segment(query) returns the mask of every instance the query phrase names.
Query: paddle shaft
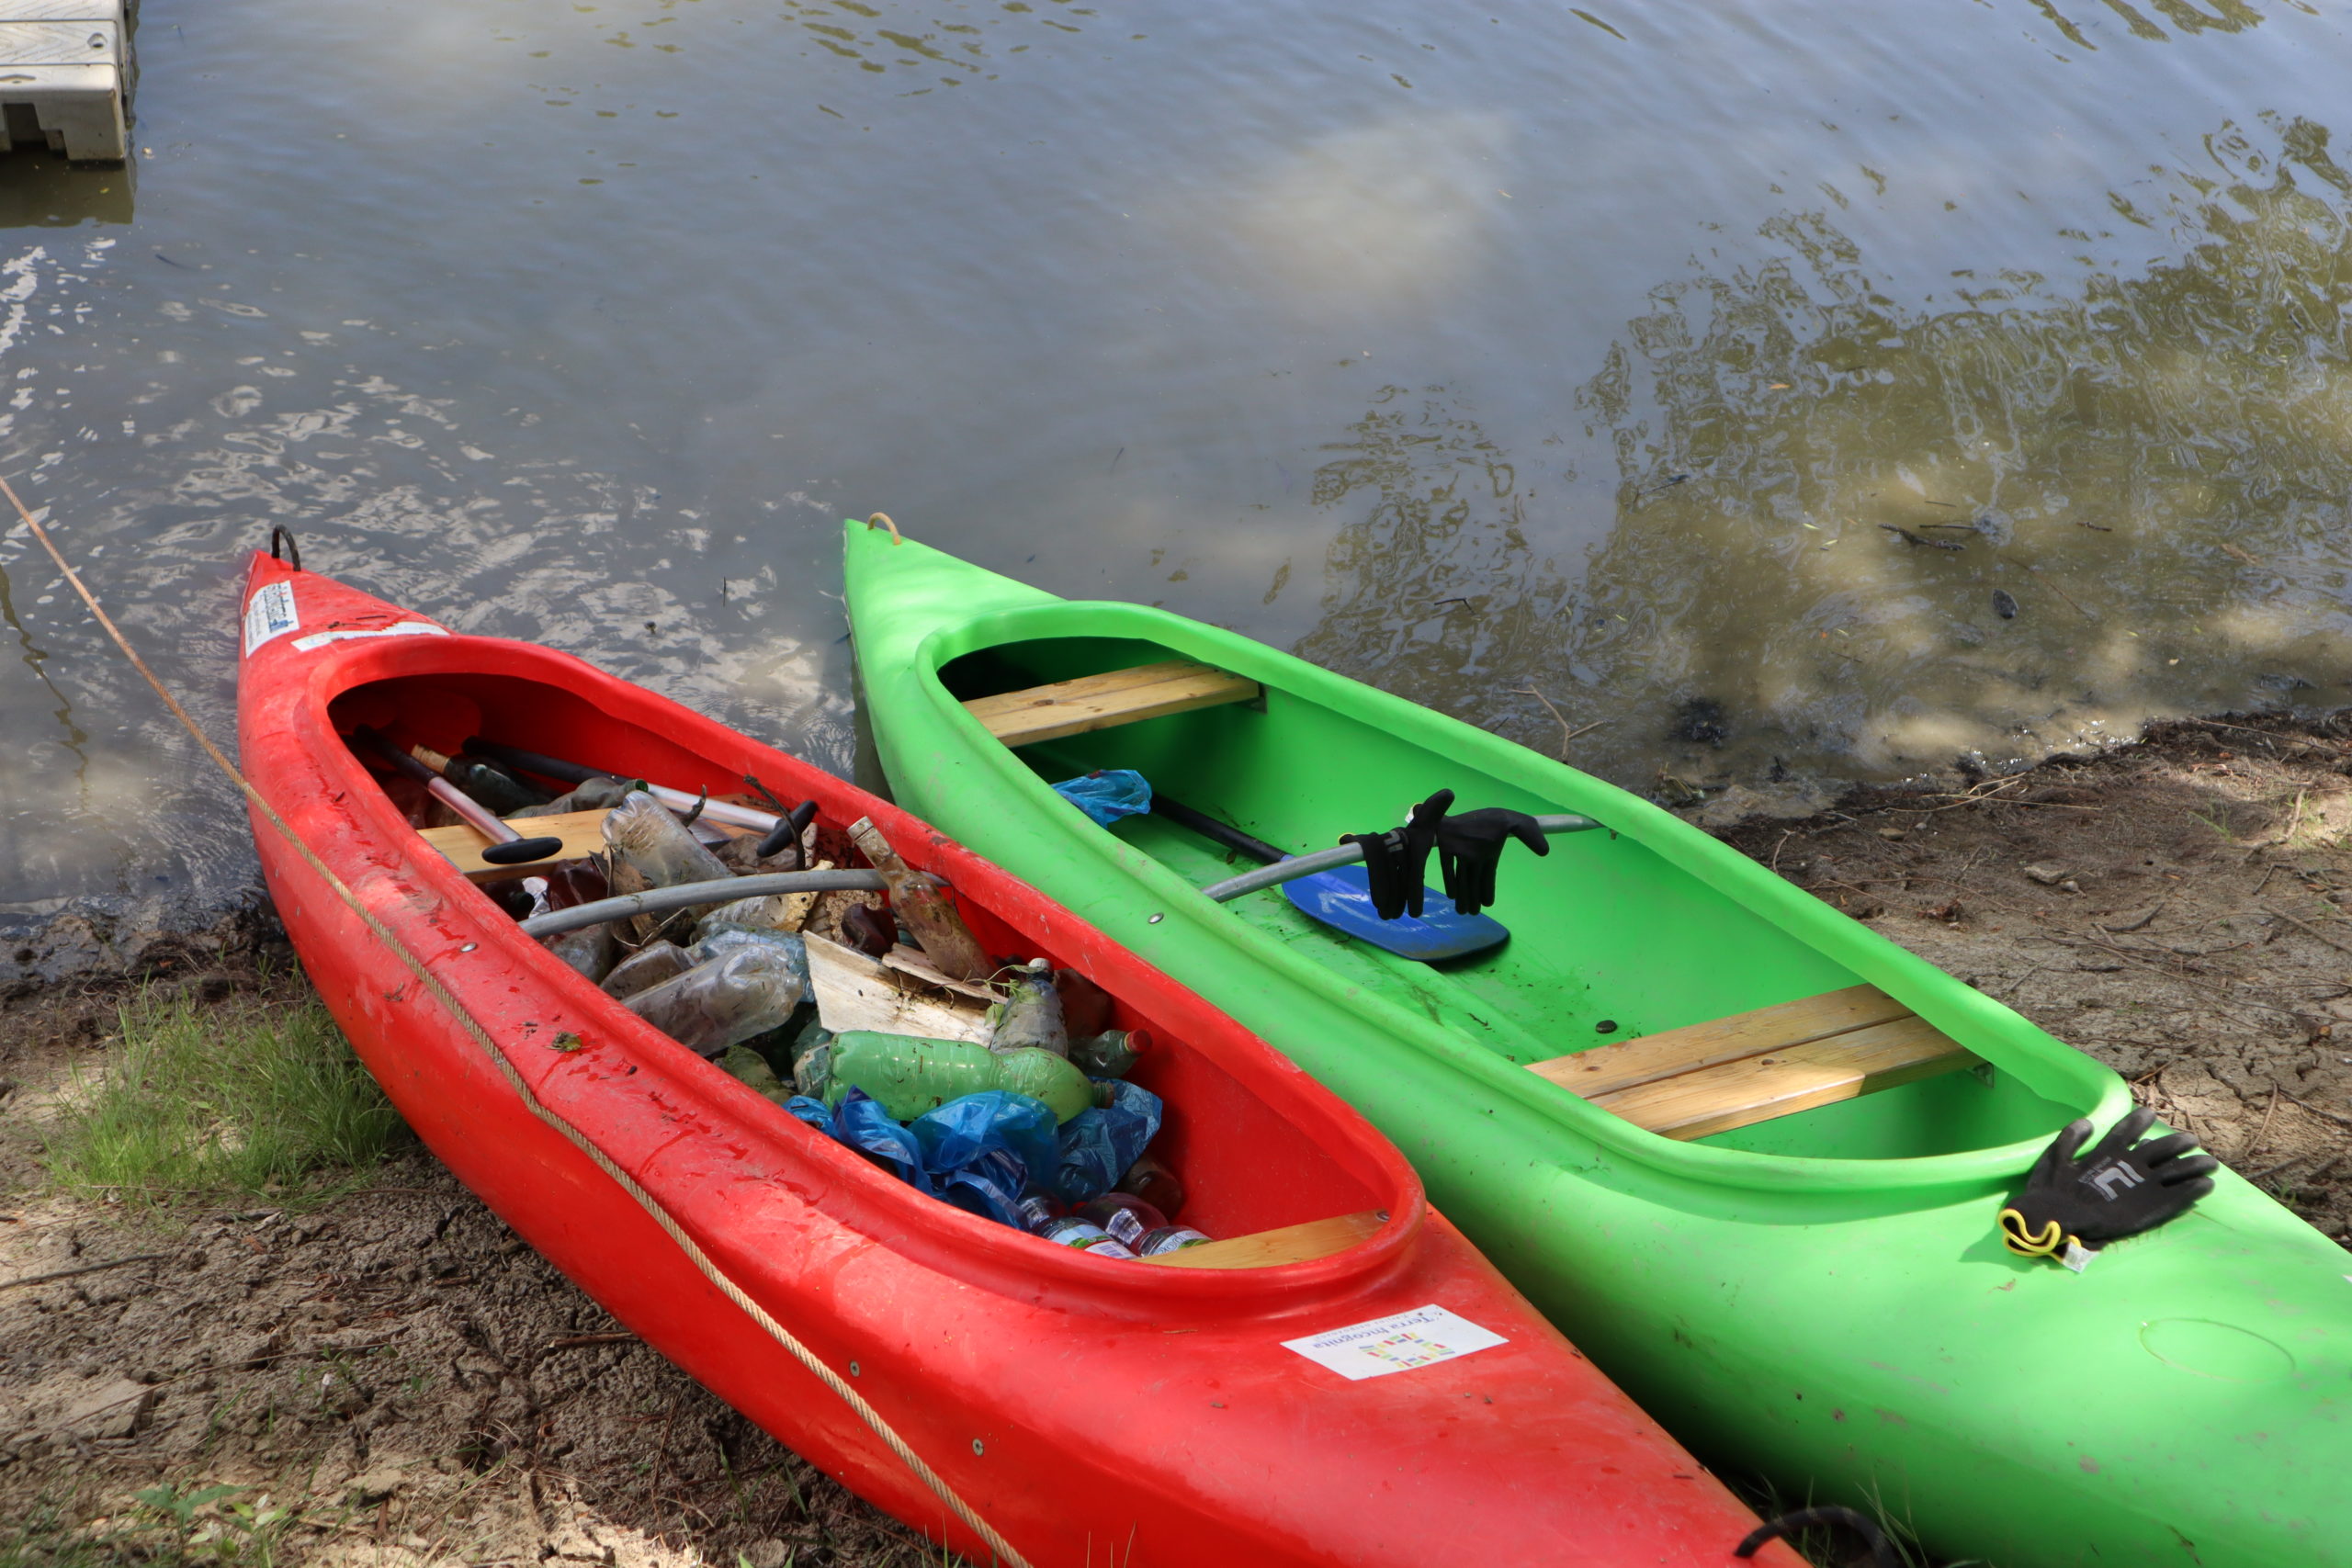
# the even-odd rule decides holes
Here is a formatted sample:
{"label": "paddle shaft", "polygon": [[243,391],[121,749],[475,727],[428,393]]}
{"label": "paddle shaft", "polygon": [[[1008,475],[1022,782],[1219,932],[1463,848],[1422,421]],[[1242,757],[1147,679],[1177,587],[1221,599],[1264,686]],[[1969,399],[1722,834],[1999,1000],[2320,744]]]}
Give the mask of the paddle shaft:
{"label": "paddle shaft", "polygon": [[[526,919],[517,928],[533,938],[547,937],[630,916],[782,894],[835,891],[887,891],[888,885],[878,871],[857,869],[764,874],[675,886],[584,903]],[[944,886],[944,880],[932,876],[934,885]]]}
{"label": "paddle shaft", "polygon": [[[600,770],[476,737],[466,741],[466,750],[546,777],[575,784],[593,778],[615,776]],[[783,819],[774,814],[734,804],[705,799],[688,792],[649,784],[647,787],[662,805],[679,812],[693,810],[701,799],[701,815],[713,820],[772,834]]]}
{"label": "paddle shaft", "polygon": [[532,841],[411,755],[395,747],[379,733],[366,729],[357,737],[401,773],[419,783],[451,810],[495,845]]}

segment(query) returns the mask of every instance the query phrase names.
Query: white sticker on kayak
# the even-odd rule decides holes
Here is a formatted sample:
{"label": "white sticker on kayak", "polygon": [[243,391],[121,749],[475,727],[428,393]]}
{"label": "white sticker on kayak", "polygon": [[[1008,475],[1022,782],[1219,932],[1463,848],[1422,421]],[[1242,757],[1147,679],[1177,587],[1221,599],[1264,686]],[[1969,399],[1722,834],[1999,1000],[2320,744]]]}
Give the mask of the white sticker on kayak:
{"label": "white sticker on kayak", "polygon": [[1505,1338],[1436,1304],[1282,1343],[1287,1348],[1353,1382],[1446,1360],[1508,1342]]}
{"label": "white sticker on kayak", "polygon": [[290,581],[282,580],[265,584],[249,600],[243,622],[243,652],[248,656],[274,637],[299,627],[300,623]]}
{"label": "white sticker on kayak", "polygon": [[450,636],[446,627],[422,621],[403,621],[386,627],[327,631],[299,638],[292,645],[297,650],[307,652],[335,642],[353,639],[410,636]]}

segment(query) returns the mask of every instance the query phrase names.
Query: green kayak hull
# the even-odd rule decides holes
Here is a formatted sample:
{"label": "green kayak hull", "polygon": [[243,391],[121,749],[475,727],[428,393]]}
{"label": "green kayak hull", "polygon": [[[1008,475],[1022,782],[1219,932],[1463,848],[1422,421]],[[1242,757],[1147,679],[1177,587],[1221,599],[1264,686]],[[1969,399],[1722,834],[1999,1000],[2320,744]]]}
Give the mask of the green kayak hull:
{"label": "green kayak hull", "polygon": [[[1994,1227],[2001,1201],[2063,1123],[2081,1114],[2108,1126],[2133,1103],[2112,1071],[1652,804],[1490,734],[1217,628],[1137,604],[1067,601],[855,522],[846,527],[846,591],[868,722],[897,798],[1203,992],[1360,1109],[1418,1165],[1432,1200],[1595,1360],[1683,1439],[1717,1462],[1767,1477],[1789,1502],[1845,1501],[1907,1524],[1936,1551],[2012,1568],[2286,1568],[2352,1562],[2352,1257],[2233,1172],[2188,1216],[2098,1254],[2081,1273],[2006,1252]],[[1502,948],[1440,967],[1398,959],[1311,922],[1272,891],[1218,905],[1196,890],[1234,872],[1218,849],[1154,816],[1100,829],[1049,789],[1050,781],[1112,767],[1134,767],[1171,796],[1295,852],[1400,819],[1403,806],[1450,786],[1462,806],[1589,814],[1612,829],[1554,839],[1547,858],[1509,852],[1494,912],[1514,933]],[[1685,1143],[1651,1134],[1525,1070],[1528,1062],[1869,982],[1983,1057],[1984,1066]],[[1174,658],[1194,660],[1261,682],[1263,701],[1204,708],[1009,750],[962,707],[966,700]]]}

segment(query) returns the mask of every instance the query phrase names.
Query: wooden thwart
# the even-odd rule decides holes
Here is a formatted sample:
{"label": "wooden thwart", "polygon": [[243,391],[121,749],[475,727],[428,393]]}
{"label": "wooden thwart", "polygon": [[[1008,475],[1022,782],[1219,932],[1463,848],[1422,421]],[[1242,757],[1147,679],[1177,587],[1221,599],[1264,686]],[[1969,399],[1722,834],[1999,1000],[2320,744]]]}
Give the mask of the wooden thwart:
{"label": "wooden thwart", "polygon": [[964,705],[1001,743],[1016,747],[1220,705],[1255,700],[1262,694],[1258,682],[1193,661],[1180,659],[975,699]]}
{"label": "wooden thwart", "polygon": [[1376,1233],[1388,1217],[1379,1211],[1368,1211],[1211,1242],[1173,1253],[1140,1259],[1146,1263],[1167,1267],[1217,1269],[1266,1268],[1318,1258],[1339,1253]]}
{"label": "wooden thwart", "polygon": [[1650,1131],[1679,1139],[1692,1139],[1974,1066],[1976,1056],[1875,987],[1865,985],[1692,1025],[1530,1066],[1530,1070]]}

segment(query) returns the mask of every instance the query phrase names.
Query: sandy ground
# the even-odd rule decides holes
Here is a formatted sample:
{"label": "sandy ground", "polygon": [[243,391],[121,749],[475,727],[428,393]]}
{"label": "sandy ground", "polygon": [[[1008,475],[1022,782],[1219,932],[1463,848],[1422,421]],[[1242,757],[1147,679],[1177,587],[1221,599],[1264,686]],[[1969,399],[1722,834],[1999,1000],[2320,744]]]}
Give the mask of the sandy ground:
{"label": "sandy ground", "polygon": [[[938,1560],[913,1535],[842,1491],[625,1334],[420,1152],[401,1155],[369,1190],[315,1210],[188,1201],[162,1226],[44,1185],[37,1156],[43,1111],[71,1072],[96,1063],[114,1027],[109,992],[23,987],[0,1012],[0,1561],[8,1560],[11,1522],[126,1520],[139,1487],[233,1483],[297,1515],[271,1530],[275,1561],[326,1563],[893,1564]],[[2117,1067],[2148,1103],[2339,1240],[2352,1228],[2352,744],[2335,726],[2234,718],[2165,726],[2141,745],[2004,779],[1954,779],[1925,792],[1863,791],[1810,820],[1733,826],[1726,835],[1751,854]],[[242,966],[179,983],[220,988],[255,983]],[[190,1531],[141,1536],[148,1559]]]}

